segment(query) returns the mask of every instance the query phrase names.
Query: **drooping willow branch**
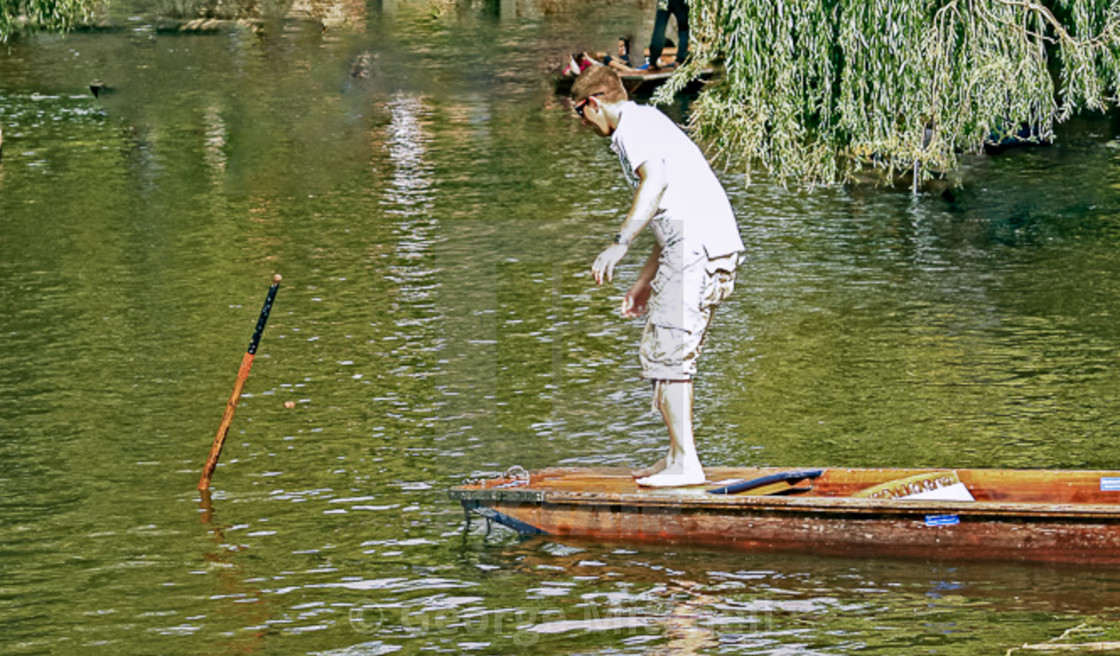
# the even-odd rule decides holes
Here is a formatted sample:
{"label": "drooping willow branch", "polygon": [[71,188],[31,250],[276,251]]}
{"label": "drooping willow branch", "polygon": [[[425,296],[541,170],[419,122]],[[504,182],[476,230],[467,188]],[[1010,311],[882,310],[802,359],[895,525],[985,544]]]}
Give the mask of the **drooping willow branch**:
{"label": "drooping willow branch", "polygon": [[866,166],[888,171],[908,170],[917,162],[926,175],[954,168],[961,154],[1027,129],[1032,138],[1050,138],[1054,124],[1083,109],[1103,110],[1115,104],[1120,83],[1120,3],[1110,0],[759,0],[693,0],[694,57],[658,95],[657,102],[671,97],[704,67],[718,61],[724,69],[719,81],[702,93],[691,114],[692,128],[722,157],[749,172],[758,165],[782,180],[814,185],[846,180]]}

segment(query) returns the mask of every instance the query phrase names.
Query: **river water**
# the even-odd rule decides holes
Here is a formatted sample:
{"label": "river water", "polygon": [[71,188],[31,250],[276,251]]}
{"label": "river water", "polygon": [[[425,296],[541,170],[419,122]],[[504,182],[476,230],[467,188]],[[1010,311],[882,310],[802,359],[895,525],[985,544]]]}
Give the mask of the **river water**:
{"label": "river water", "polygon": [[[385,5],[336,30],[277,21],[260,35],[234,30],[188,35],[158,33],[144,14],[116,16],[123,30],[23,39],[0,52],[0,541],[0,654],[686,654],[995,654],[1085,625],[1066,642],[1117,639],[1120,572],[1086,568],[732,553],[708,549],[526,540],[477,521],[467,527],[447,488],[512,466],[642,465],[656,458],[665,440],[633,356],[641,324],[617,317],[616,304],[644,258],[632,254],[611,286],[595,288],[588,268],[628,207],[630,196],[606,142],[583,129],[543,76],[542,61],[574,47],[608,48],[620,32],[648,25],[649,6],[610,2],[575,8],[509,3],[433,17],[425,7]],[[1119,468],[1120,144],[1108,119],[1084,118],[1064,127],[1058,145],[965,160],[955,200],[863,187],[804,191],[724,173],[749,251],[735,295],[721,309],[697,386],[698,443],[707,465]],[[194,487],[273,273],[285,276],[207,504]],[[368,67],[365,79],[347,74],[356,58]],[[97,100],[86,87],[96,79],[107,87]]]}

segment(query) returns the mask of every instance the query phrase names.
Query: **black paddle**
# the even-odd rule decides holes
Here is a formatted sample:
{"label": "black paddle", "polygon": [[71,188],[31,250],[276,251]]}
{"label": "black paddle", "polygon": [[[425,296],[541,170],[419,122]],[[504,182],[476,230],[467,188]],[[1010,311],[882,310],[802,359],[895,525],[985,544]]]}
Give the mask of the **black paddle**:
{"label": "black paddle", "polygon": [[792,484],[805,479],[816,479],[825,471],[821,469],[813,469],[811,470],[796,470],[776,473],[707,490],[708,493],[725,495],[736,494],[783,481]]}

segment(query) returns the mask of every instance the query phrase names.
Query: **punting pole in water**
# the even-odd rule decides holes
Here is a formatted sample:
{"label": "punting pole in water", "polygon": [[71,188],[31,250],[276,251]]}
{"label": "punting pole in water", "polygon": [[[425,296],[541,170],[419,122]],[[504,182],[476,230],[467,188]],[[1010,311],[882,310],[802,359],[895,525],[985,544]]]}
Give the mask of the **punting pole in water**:
{"label": "punting pole in water", "polygon": [[209,456],[198,484],[198,490],[203,491],[208,490],[213,473],[216,467],[236,409],[244,385],[248,376],[263,332],[281,281],[281,276],[277,273],[273,278],[247,351],[243,357],[233,391],[228,401],[217,433],[210,451]]}

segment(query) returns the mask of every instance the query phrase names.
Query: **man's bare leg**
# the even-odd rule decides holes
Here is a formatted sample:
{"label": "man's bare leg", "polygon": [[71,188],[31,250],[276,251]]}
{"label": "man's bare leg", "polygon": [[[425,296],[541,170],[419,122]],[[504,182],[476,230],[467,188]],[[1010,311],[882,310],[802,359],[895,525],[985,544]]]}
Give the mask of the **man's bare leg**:
{"label": "man's bare leg", "polygon": [[666,460],[666,467],[661,472],[636,480],[639,485],[651,487],[670,487],[702,484],[706,479],[695,446],[692,425],[693,388],[690,379],[680,381],[662,381],[657,387],[655,399],[668,429],[670,440],[670,452]]}
{"label": "man's bare leg", "polygon": [[674,466],[674,464],[669,455],[658,460],[652,465],[632,472],[632,477],[636,479],[648,477],[662,472]]}
{"label": "man's bare leg", "polygon": [[632,471],[632,477],[636,479],[650,476],[663,472],[667,467],[667,457],[663,457],[650,466]]}
{"label": "man's bare leg", "polygon": [[[652,465],[632,472],[632,475],[635,479],[648,477],[665,471],[674,461],[676,454],[672,434],[670,434],[670,444],[668,452],[666,456],[661,458]],[[661,381],[653,381],[653,408],[661,413],[661,404],[659,400],[659,396],[663,382]]]}

